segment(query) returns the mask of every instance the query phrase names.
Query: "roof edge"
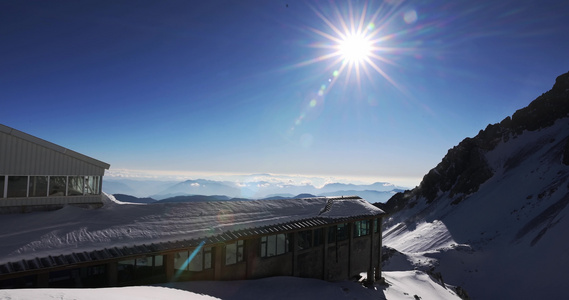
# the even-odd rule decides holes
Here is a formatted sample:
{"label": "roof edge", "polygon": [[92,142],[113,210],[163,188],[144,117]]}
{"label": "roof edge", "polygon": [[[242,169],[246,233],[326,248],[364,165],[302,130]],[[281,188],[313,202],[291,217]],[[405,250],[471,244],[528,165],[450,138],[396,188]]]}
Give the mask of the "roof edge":
{"label": "roof edge", "polygon": [[94,165],[108,170],[110,168],[110,164],[101,161],[77,152],[58,145],[26,133],[2,124],[0,124],[0,131],[7,134],[27,141],[49,149],[63,154],[83,161]]}

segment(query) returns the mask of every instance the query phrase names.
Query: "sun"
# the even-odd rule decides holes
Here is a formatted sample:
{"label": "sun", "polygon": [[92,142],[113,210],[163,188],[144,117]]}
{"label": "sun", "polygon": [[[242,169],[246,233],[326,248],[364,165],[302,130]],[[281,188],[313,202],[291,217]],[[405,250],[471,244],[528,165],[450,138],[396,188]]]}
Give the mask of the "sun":
{"label": "sun", "polygon": [[376,77],[373,73],[377,72],[386,80],[395,86],[398,86],[385,70],[385,64],[396,65],[387,57],[398,50],[392,46],[386,46],[395,35],[386,33],[386,29],[396,7],[391,8],[384,6],[390,4],[383,4],[374,12],[369,10],[367,1],[359,8],[353,8],[351,1],[347,1],[347,10],[342,10],[338,5],[332,4],[331,9],[325,13],[313,7],[313,11],[326,26],[308,27],[307,29],[315,33],[318,41],[309,46],[324,49],[323,54],[295,65],[294,68],[329,60],[331,61],[326,70],[333,69],[333,76],[329,80],[328,89],[341,77],[345,79],[346,84],[350,83],[353,74],[359,86],[362,81],[364,73],[372,82]]}
{"label": "sun", "polygon": [[337,44],[338,51],[341,56],[347,63],[360,64],[369,59],[372,53],[373,45],[369,37],[362,33],[351,33],[344,36],[342,40]]}

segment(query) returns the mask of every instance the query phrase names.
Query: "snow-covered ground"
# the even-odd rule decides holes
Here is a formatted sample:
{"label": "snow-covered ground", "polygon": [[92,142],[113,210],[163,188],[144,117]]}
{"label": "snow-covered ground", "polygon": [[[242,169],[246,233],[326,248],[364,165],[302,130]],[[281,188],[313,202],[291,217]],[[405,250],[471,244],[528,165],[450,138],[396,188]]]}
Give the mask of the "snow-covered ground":
{"label": "snow-covered ground", "polygon": [[428,275],[419,271],[406,271],[402,272],[387,272],[383,274],[387,283],[383,285],[377,284],[372,287],[364,287],[360,283],[347,281],[337,282],[330,282],[314,279],[290,277],[275,277],[256,280],[236,281],[198,281],[173,283],[163,286],[154,286],[90,289],[28,289],[0,290],[0,300],[69,300],[74,299],[87,300],[162,299],[174,300],[203,299],[288,299],[341,299],[378,300],[382,299],[395,300],[420,299],[427,300],[431,299],[450,300],[460,299],[450,287],[444,287],[435,281]]}

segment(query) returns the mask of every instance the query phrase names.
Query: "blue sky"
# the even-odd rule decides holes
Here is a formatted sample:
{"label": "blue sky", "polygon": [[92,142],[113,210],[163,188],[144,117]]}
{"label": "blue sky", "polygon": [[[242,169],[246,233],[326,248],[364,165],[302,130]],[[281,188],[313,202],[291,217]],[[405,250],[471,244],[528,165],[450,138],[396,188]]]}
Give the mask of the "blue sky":
{"label": "blue sky", "polygon": [[[551,88],[557,75],[569,71],[569,40],[567,36],[569,5],[568,1],[316,1],[0,1],[0,123],[110,163],[111,170],[134,170],[191,172],[194,178],[202,174],[237,174],[260,173],[312,175],[387,181],[412,187],[464,138],[474,136],[489,123],[497,123]],[[360,21],[373,46],[370,62],[359,63],[359,79],[355,67],[335,55],[343,20],[349,28]]]}

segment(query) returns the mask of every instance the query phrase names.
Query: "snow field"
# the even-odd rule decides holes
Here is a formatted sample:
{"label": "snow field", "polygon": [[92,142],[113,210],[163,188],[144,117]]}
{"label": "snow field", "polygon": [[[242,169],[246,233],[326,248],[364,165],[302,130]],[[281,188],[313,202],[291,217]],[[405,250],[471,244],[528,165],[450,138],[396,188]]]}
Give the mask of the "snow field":
{"label": "snow field", "polygon": [[415,295],[424,300],[460,300],[451,288],[446,288],[437,283],[428,275],[419,271],[404,271],[402,272],[387,272],[383,274],[387,285],[376,284],[372,287],[364,287],[360,283],[347,281],[335,282],[330,282],[314,279],[290,277],[275,277],[256,280],[236,281],[199,281],[170,283],[165,286],[146,286],[115,288],[87,289],[24,289],[0,290],[0,300],[74,300],[120,300],[131,299],[144,300],[148,299],[189,300],[225,299],[230,300],[261,299],[287,300],[292,299],[313,299],[388,300],[401,300],[416,299]]}

